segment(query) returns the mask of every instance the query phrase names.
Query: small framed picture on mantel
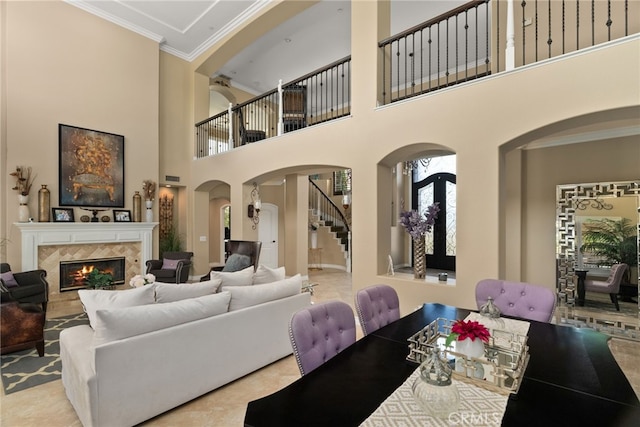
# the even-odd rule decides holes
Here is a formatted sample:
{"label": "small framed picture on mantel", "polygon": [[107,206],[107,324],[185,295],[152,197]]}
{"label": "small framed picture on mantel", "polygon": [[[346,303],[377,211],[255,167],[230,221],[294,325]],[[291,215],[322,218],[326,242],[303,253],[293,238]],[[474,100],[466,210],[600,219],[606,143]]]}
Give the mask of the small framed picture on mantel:
{"label": "small framed picture on mantel", "polygon": [[74,208],[67,208],[53,207],[52,210],[52,216],[53,222],[75,222],[74,215]]}
{"label": "small framed picture on mantel", "polygon": [[114,222],[131,222],[132,220],[131,218],[131,214],[130,210],[118,210],[114,209],[113,212]]}

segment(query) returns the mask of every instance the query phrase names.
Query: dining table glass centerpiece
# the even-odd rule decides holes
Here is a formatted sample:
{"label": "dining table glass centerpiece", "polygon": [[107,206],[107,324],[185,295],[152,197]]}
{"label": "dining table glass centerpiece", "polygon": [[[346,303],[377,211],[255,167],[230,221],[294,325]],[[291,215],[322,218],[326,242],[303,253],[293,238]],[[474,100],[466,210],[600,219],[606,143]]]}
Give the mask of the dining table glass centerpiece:
{"label": "dining table glass centerpiece", "polygon": [[425,239],[425,235],[431,231],[440,210],[438,201],[427,207],[427,211],[422,214],[415,210],[405,211],[401,211],[400,216],[400,223],[411,237],[413,241],[413,252],[414,278],[419,279],[424,279],[426,275],[426,262]]}
{"label": "dining table glass centerpiece", "polygon": [[458,410],[460,399],[458,388],[451,378],[452,374],[452,370],[449,366],[440,356],[440,352],[434,350],[428,357],[419,367],[419,375],[415,380],[412,386],[412,390],[414,398],[419,405],[429,415],[439,418],[446,418],[452,413]]}

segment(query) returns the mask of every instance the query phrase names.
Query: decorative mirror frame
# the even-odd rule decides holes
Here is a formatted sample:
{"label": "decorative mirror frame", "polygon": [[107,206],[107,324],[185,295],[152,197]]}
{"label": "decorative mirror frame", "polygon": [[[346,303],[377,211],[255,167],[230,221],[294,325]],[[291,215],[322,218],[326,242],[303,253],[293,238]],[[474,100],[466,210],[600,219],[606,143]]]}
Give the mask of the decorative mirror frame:
{"label": "decorative mirror frame", "polygon": [[[559,301],[571,306],[575,304],[577,291],[574,282],[574,271],[576,259],[576,225],[575,221],[576,211],[576,203],[581,199],[593,199],[605,196],[613,197],[628,196],[640,197],[640,181],[634,182],[613,182],[580,184],[558,185],[556,189],[556,242],[557,286]],[[637,224],[638,232],[638,243],[640,246],[640,220]],[[640,268],[640,255],[637,263]]]}

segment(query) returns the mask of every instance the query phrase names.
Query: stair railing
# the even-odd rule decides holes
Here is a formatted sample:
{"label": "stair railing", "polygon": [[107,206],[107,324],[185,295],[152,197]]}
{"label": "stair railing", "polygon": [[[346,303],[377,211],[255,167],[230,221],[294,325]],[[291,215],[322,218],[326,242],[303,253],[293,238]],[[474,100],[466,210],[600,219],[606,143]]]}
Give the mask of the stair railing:
{"label": "stair railing", "polygon": [[340,226],[344,227],[345,231],[349,232],[350,228],[348,222],[340,209],[323,190],[319,188],[311,178],[309,178],[309,209],[313,209],[318,215],[322,221],[332,221],[335,226]]}

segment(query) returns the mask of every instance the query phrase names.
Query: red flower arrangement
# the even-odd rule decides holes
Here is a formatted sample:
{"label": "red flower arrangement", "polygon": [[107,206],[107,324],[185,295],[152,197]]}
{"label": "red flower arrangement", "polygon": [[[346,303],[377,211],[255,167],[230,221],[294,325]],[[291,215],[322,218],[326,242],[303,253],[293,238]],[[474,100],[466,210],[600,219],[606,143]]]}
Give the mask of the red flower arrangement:
{"label": "red flower arrangement", "polygon": [[481,340],[485,343],[489,341],[490,333],[488,329],[483,325],[476,321],[472,321],[456,320],[452,326],[451,332],[447,337],[445,345],[450,346],[452,341],[461,341],[469,337],[473,342],[477,338]]}

